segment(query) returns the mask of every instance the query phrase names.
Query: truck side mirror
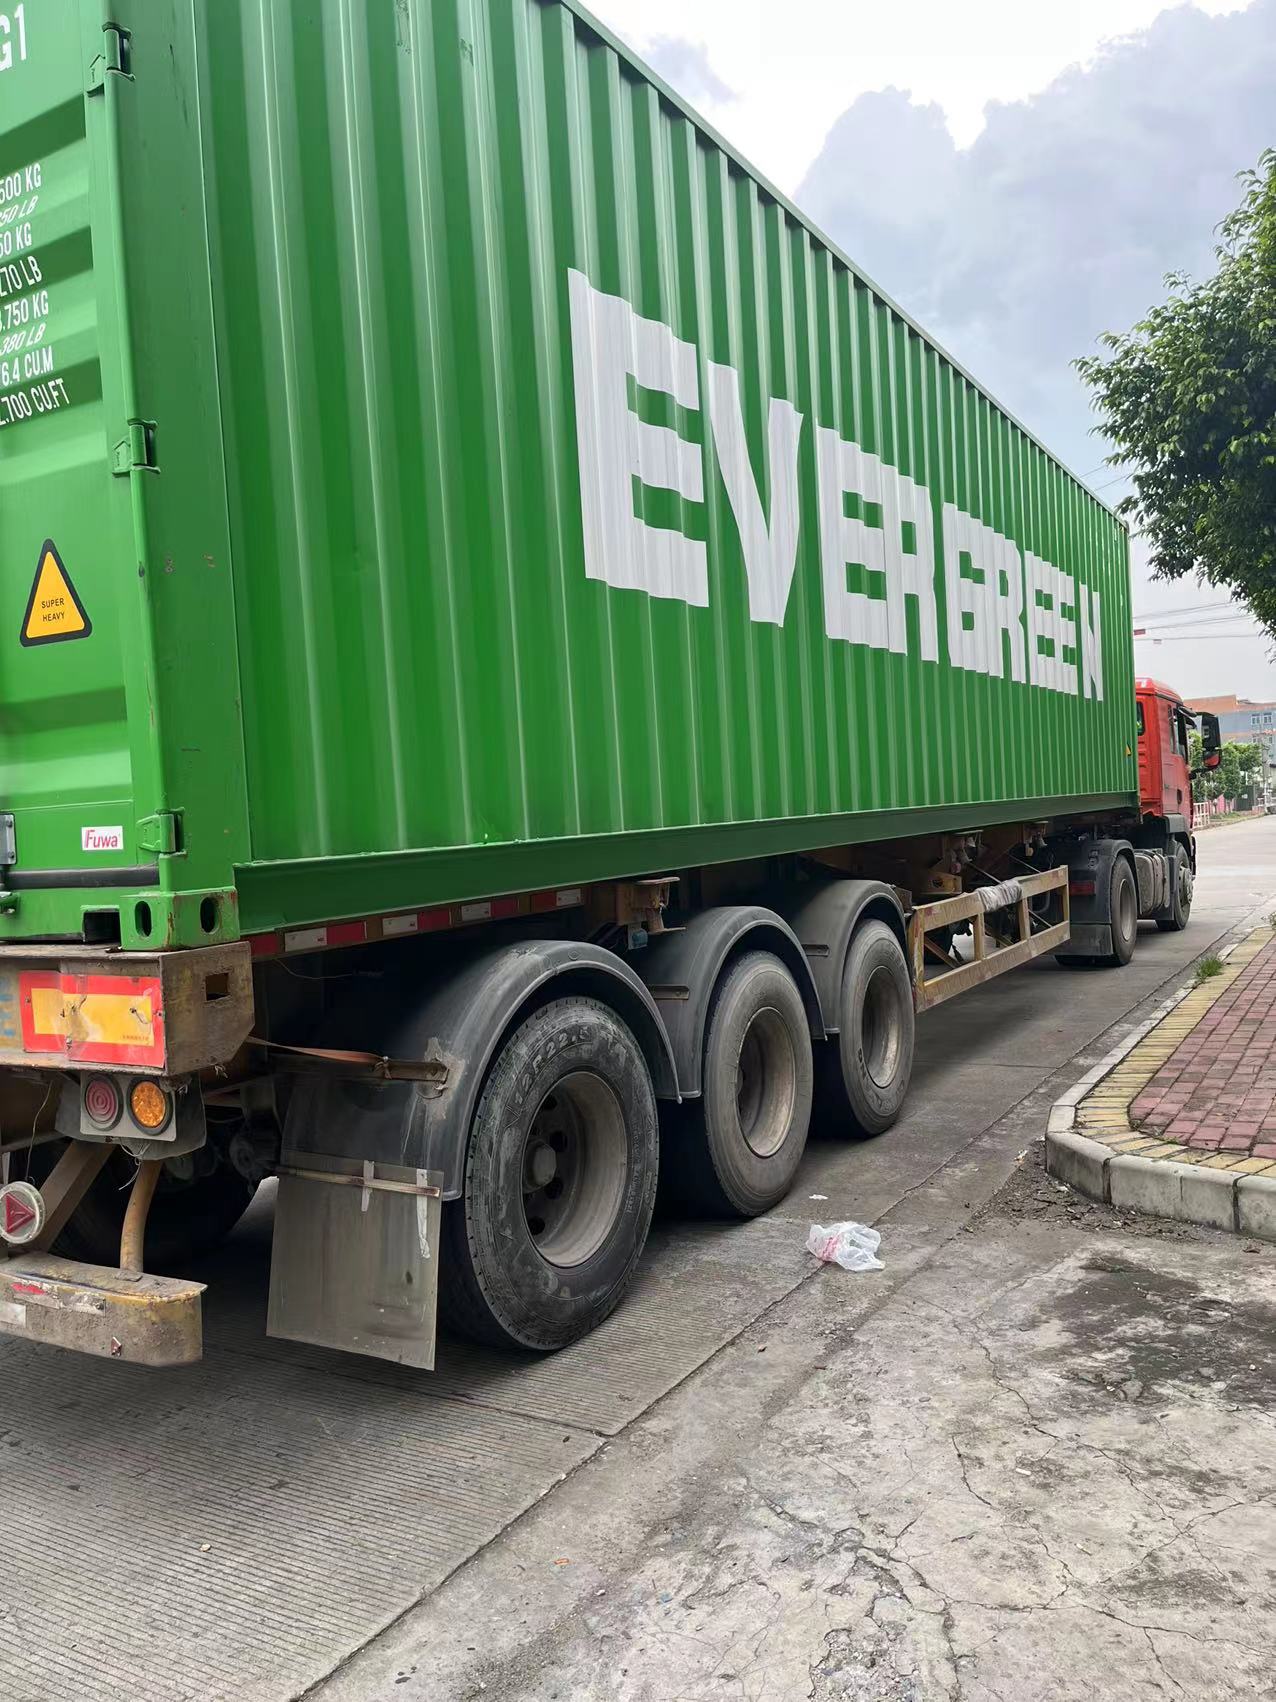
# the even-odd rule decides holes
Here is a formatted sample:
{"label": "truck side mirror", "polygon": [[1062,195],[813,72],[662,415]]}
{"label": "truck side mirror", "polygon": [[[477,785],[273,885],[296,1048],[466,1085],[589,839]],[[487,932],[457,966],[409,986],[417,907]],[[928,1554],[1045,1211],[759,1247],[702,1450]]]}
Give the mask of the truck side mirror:
{"label": "truck side mirror", "polygon": [[1201,726],[1203,766],[1206,770],[1216,769],[1221,763],[1221,737],[1218,716],[1207,712],[1199,716]]}

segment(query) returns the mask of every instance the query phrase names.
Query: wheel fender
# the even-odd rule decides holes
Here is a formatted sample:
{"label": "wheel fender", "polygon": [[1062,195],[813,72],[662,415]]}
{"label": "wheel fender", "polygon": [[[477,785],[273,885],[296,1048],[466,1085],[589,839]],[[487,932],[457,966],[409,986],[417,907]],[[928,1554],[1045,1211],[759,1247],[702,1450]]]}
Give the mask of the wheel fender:
{"label": "wheel fender", "polygon": [[[1110,927],[1109,899],[1113,869],[1118,857],[1123,857],[1129,862],[1137,884],[1137,869],[1132,845],[1124,839],[1104,838],[1077,842],[1062,848],[1069,873],[1069,902],[1070,920],[1074,927]],[[1066,945],[1055,955],[1060,956],[1072,955]],[[1087,891],[1076,891],[1077,886],[1091,889]]]}
{"label": "wheel fender", "polygon": [[896,890],[883,882],[843,877],[796,889],[778,907],[789,922],[807,958],[820,1001],[826,1035],[836,1035],[840,1030],[840,1007],[843,978],[852,935],[861,920],[872,917],[885,921],[895,931],[907,958],[907,927],[904,909]]}
{"label": "wheel fender", "polygon": [[794,932],[777,912],[761,906],[721,906],[697,913],[683,928],[654,937],[637,961],[637,968],[663,1016],[672,1047],[682,1097],[696,1097],[702,1092],[702,1065],[706,1030],[713,993],[728,958],[740,949],[768,950],[781,959],[793,974],[803,1000],[813,1040],[825,1038],[820,1000],[807,958]]}
{"label": "wheel fender", "polygon": [[524,1012],[549,998],[577,994],[601,998],[628,1023],[644,1053],[658,1097],[678,1098],[678,1073],[661,1012],[640,978],[615,954],[585,942],[524,941],[478,955],[421,992],[410,979],[410,971],[386,976],[383,986],[363,989],[326,1023],[324,1044],[369,1050],[393,1058],[437,1060],[447,1070],[445,1085],[301,1077],[289,1105],[285,1149],[442,1171],[444,1199],[460,1197],[466,1140],[486,1075],[503,1036]]}

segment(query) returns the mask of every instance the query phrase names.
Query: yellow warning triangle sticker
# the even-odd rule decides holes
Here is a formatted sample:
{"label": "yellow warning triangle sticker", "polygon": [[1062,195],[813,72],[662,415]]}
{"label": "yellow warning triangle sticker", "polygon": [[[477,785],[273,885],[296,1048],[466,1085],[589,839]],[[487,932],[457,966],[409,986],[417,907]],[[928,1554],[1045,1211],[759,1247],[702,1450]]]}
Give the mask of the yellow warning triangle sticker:
{"label": "yellow warning triangle sticker", "polygon": [[26,647],[88,637],[92,630],[91,621],[74,587],[54,542],[47,538],[42,546],[20,636],[21,644]]}

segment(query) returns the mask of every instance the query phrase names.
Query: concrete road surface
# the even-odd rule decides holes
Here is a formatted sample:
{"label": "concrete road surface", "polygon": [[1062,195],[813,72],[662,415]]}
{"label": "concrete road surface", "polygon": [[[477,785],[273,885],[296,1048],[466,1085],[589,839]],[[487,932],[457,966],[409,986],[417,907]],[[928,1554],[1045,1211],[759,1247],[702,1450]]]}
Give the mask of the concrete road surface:
{"label": "concrete road surface", "polygon": [[[1272,1372],[1276,1358],[1276,1252],[1181,1227],[1138,1224],[1063,1196],[1036,1168],[1047,1105],[1226,931],[1276,904],[1276,820],[1208,833],[1192,926],[1181,936],[1146,931],[1126,971],[1080,972],[1042,962],[924,1017],[907,1117],[876,1143],[813,1142],[791,1200],[753,1225],[660,1225],[633,1296],[592,1339],[540,1362],[449,1347],[434,1378],[263,1338],[268,1199],[208,1270],[208,1353],[203,1366],[167,1375],[0,1344],[0,1442],[11,1522],[0,1697],[148,1702],[418,1699],[990,1699],[1274,1696]],[[878,1223],[887,1270],[864,1277],[814,1265],[802,1249],[808,1223],[847,1217]]]}

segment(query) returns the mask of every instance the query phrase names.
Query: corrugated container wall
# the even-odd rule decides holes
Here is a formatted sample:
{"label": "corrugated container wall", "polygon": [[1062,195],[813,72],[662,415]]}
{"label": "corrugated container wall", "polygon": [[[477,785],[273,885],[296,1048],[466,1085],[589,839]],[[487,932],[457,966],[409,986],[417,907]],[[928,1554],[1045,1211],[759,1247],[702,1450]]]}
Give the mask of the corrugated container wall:
{"label": "corrugated container wall", "polygon": [[[1086,807],[1136,791],[1127,541],[1121,524],[587,16],[562,0],[193,0],[219,412],[204,423],[218,493],[224,456],[242,730],[247,842],[229,820],[225,839],[245,928],[594,876]],[[146,32],[183,13],[166,3],[135,11],[131,69],[139,87],[156,64]],[[234,680],[235,660],[203,654],[192,633],[183,666]],[[154,206],[150,244],[166,241]]]}

